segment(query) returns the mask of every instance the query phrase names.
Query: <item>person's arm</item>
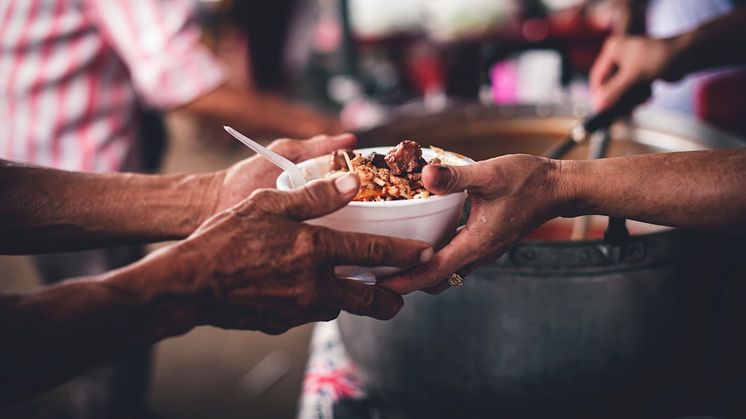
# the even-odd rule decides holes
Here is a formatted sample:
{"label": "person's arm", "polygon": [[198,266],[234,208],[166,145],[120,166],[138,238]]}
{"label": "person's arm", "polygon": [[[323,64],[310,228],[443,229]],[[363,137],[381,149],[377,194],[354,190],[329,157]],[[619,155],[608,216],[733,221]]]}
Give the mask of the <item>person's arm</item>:
{"label": "person's arm", "polygon": [[325,133],[335,134],[343,131],[342,126],[338,119],[315,110],[308,106],[297,102],[293,102],[280,96],[261,92],[235,88],[224,85],[211,92],[204,94],[181,108],[200,117],[235,127],[240,130],[257,135],[268,133],[288,136],[294,138],[302,138]]}
{"label": "person's arm", "polygon": [[559,206],[561,216],[596,214],[628,218],[655,224],[738,235],[746,234],[746,154],[746,148],[732,150],[705,151],[669,153],[585,161],[561,161],[559,187],[567,189],[561,194],[567,200]]}
{"label": "person's arm", "polygon": [[164,338],[185,333],[195,326],[207,324],[230,329],[260,330],[269,333],[281,333],[292,327],[308,322],[332,320],[343,310],[380,319],[392,318],[404,304],[401,297],[381,288],[334,277],[335,265],[410,266],[428,260],[432,255],[432,247],[422,242],[334,231],[301,222],[338,210],[352,199],[360,185],[355,175],[347,175],[340,178],[316,181],[303,188],[288,192],[264,189],[256,192],[250,198],[211,218],[187,239],[159,250],[133,265],[95,277],[70,280],[32,294],[0,296],[0,382],[4,383],[0,398],[0,406],[49,387],[128,348],[150,344]]}
{"label": "person's arm", "polygon": [[[68,251],[133,243],[141,243],[184,238],[193,232],[207,217],[242,200],[257,188],[272,187],[281,170],[258,155],[236,164],[227,170],[204,174],[167,176],[128,174],[99,174],[69,172],[0,161],[0,254],[23,254]],[[341,148],[351,148],[355,143],[355,137],[349,134],[332,137],[321,136],[305,141],[281,140],[271,143],[270,148],[294,161],[301,161]]]}
{"label": "person's arm", "polygon": [[668,38],[659,39],[640,36],[614,36],[607,40],[591,71],[590,78],[594,109],[601,110],[613,105],[626,90],[650,83],[657,79],[668,81],[677,81],[689,73],[716,66],[746,63],[746,48],[739,47],[746,44],[746,7],[741,7],[730,13],[714,19],[685,34]]}
{"label": "person's arm", "polygon": [[467,190],[473,202],[467,225],[426,265],[384,281],[380,284],[394,291],[404,293],[424,288],[439,293],[448,287],[445,278],[455,272],[465,277],[480,265],[493,261],[517,241],[548,220],[560,216],[607,215],[664,225],[732,234],[746,234],[746,148],[728,150],[667,153],[584,161],[561,161],[526,155],[508,155],[460,167],[426,166],[423,170],[423,181],[428,190],[438,194]]}
{"label": "person's arm", "polygon": [[165,112],[177,109],[184,109],[222,125],[229,124],[251,135],[271,134],[296,138],[303,138],[324,133],[338,133],[342,131],[337,119],[317,111],[306,105],[277,96],[226,86],[226,75],[220,62],[201,42],[201,30],[194,18],[194,6],[191,1],[182,0],[167,2],[155,0],[82,0],[82,9],[88,18],[95,23],[103,38],[114,50],[128,68],[133,86],[141,102],[148,106]]}
{"label": "person's arm", "polygon": [[197,175],[157,176],[130,174],[100,174],[69,172],[45,168],[22,165],[0,160],[0,228],[0,254],[22,254],[67,251],[134,243],[141,243],[184,238],[197,228],[212,212],[219,193],[223,175],[219,173]]}

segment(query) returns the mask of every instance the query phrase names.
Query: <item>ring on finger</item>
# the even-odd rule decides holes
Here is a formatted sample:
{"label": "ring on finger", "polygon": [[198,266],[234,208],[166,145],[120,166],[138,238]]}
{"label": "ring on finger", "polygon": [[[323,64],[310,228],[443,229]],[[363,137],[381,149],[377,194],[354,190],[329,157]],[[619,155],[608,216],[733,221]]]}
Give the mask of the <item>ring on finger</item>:
{"label": "ring on finger", "polygon": [[453,273],[447,278],[448,284],[452,287],[459,287],[463,285],[465,281],[466,280],[457,273]]}

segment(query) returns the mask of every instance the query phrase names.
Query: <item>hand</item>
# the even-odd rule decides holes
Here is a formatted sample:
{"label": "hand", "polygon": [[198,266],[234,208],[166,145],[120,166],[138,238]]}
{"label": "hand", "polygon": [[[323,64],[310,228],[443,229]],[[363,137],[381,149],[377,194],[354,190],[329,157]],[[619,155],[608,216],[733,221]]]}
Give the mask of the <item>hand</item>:
{"label": "hand", "polygon": [[590,79],[593,108],[598,111],[606,109],[615,103],[623,93],[637,86],[648,85],[657,79],[672,81],[679,80],[686,72],[685,67],[678,60],[683,48],[682,38],[656,39],[638,36],[629,36],[625,37],[611,37],[606,42],[590,73]]}
{"label": "hand", "polygon": [[467,225],[461,229],[450,243],[435,254],[430,262],[399,275],[381,281],[378,285],[398,293],[407,293],[420,289],[433,293],[440,293],[449,287],[446,278],[453,272],[465,277],[480,265],[493,261],[518,240],[540,225],[559,214],[560,193],[557,180],[560,162],[530,155],[507,155],[465,166],[444,166],[428,165],[423,170],[422,177],[425,188],[437,194],[444,194],[467,190],[472,203]]}
{"label": "hand", "polygon": [[[245,199],[255,190],[261,188],[274,188],[276,179],[280,175],[281,169],[261,156],[256,155],[234,165],[225,171],[218,174],[222,179],[220,183],[220,190],[217,200],[210,215],[214,214],[228,208]],[[354,148],[357,139],[351,134],[342,134],[335,136],[320,135],[307,140],[297,140],[281,139],[273,142],[267,147],[294,162],[299,162],[340,149],[349,149]]]}
{"label": "hand", "polygon": [[308,322],[332,320],[342,310],[379,319],[389,319],[399,311],[404,303],[400,296],[377,286],[371,286],[334,276],[334,266],[339,265],[391,266],[409,267],[428,260],[433,255],[430,245],[422,242],[336,231],[301,222],[339,210],[353,198],[359,187],[359,180],[353,174],[338,178],[314,181],[305,187],[289,192],[265,189],[257,191],[248,199],[209,219],[186,240],[154,256],[168,259],[162,265],[187,269],[183,275],[171,275],[167,282],[160,285],[168,295],[187,295],[188,306],[194,308],[194,324],[209,324],[225,328],[260,330],[269,333],[281,333],[292,327]]}

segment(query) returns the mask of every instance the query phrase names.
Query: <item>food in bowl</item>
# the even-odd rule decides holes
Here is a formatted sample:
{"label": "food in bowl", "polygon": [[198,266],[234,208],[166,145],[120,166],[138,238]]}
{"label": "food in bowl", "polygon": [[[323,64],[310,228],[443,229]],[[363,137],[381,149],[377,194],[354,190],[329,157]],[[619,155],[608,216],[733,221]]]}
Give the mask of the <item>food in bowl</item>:
{"label": "food in bowl", "polygon": [[[306,221],[311,224],[331,228],[336,230],[380,235],[419,240],[432,244],[436,248],[448,242],[454,236],[466,195],[465,191],[443,195],[431,195],[426,199],[405,199],[353,201],[337,211],[319,218]],[[362,281],[368,283],[373,283],[379,278],[399,272],[403,268],[372,266],[339,266],[335,271],[337,275]],[[308,181],[331,176],[330,155],[323,155],[298,164]],[[431,146],[422,148],[422,158],[430,163],[437,157],[443,164],[454,165],[462,165],[474,163],[469,158]],[[359,149],[354,151],[354,155],[368,156],[375,154],[386,156],[395,146]],[[277,178],[277,189],[282,190],[294,189],[288,174],[284,172]],[[341,154],[337,153],[340,158],[346,160]]]}
{"label": "food in bowl", "polygon": [[361,187],[353,201],[389,201],[405,199],[426,199],[431,195],[423,185],[421,177],[422,168],[428,164],[440,164],[441,160],[436,157],[428,162],[422,156],[422,148],[417,142],[410,140],[404,140],[385,155],[373,152],[366,156],[349,150],[340,150],[332,152],[330,158],[330,176],[343,172],[355,172],[361,180]]}

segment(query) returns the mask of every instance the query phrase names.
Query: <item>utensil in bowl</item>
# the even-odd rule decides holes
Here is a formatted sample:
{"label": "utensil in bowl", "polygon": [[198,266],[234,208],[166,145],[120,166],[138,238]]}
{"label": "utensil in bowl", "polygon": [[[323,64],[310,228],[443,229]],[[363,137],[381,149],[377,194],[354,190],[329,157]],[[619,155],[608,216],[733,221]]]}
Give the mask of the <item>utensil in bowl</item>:
{"label": "utensil in bowl", "polygon": [[[337,230],[364,233],[419,240],[432,244],[436,248],[443,245],[454,236],[466,197],[466,192],[444,195],[433,195],[425,199],[417,199],[375,202],[364,202],[352,201],[348,205],[333,213],[307,222]],[[377,279],[399,272],[402,268],[390,267],[341,266],[335,271],[337,275],[373,284]],[[325,155],[297,164],[310,180],[321,178],[329,172],[329,157]],[[470,164],[473,160],[454,153],[444,152],[449,163]],[[290,178],[286,172],[277,178],[277,188],[282,191],[291,189]],[[367,155],[373,152],[385,154],[394,146],[359,149],[354,151]],[[444,155],[423,147],[423,157],[427,160]]]}
{"label": "utensil in bowl", "polygon": [[296,188],[305,185],[306,180],[300,168],[292,162],[280,155],[270,150],[245,136],[229,126],[224,126],[224,128],[228,133],[248,147],[250,148],[288,173],[292,188]]}
{"label": "utensil in bowl", "polygon": [[650,96],[651,91],[649,86],[644,85],[631,89],[624,93],[617,102],[607,109],[591,115],[572,127],[570,134],[560,143],[556,144],[545,152],[544,156],[554,159],[560,159],[575,147],[576,145],[589,139],[594,132],[607,128],[617,119],[632,111],[634,107],[641,103]]}

